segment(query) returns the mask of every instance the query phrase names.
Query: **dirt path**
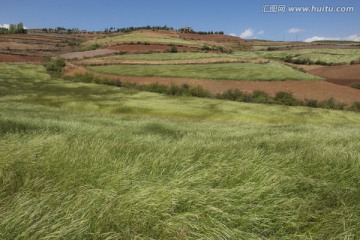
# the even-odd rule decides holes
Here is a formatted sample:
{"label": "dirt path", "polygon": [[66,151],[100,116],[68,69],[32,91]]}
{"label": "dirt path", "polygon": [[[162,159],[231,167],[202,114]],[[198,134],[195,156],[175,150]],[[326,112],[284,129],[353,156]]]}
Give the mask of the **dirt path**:
{"label": "dirt path", "polygon": [[157,82],[157,83],[166,85],[177,84],[182,84],[186,83],[192,85],[199,85],[213,93],[221,93],[226,90],[236,88],[248,92],[259,90],[264,91],[273,96],[280,91],[287,91],[292,92],[295,97],[301,99],[308,99],[325,100],[332,97],[338,101],[349,104],[360,100],[360,90],[355,89],[348,87],[339,85],[324,81],[289,81],[275,82],[253,81],[241,81],[219,80],[213,80],[178,78],[138,77],[119,76],[107,74],[96,73],[79,66],[72,65],[67,67],[66,75],[73,75],[76,73],[90,73],[96,76],[142,84],[149,84]]}

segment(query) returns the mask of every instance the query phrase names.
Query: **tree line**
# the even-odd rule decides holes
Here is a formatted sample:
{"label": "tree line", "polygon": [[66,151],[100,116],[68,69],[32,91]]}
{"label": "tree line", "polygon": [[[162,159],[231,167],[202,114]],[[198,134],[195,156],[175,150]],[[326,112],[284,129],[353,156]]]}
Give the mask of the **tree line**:
{"label": "tree line", "polygon": [[24,33],[27,31],[24,28],[24,26],[22,22],[21,22],[17,24],[11,24],[10,23],[9,28],[3,28],[5,27],[0,28],[0,34],[15,34]]}
{"label": "tree line", "polygon": [[191,29],[191,30],[184,28],[179,29],[180,32],[190,33],[194,34],[209,35],[224,35],[224,32],[222,31],[195,31]]}
{"label": "tree line", "polygon": [[128,33],[139,30],[174,30],[174,28],[166,26],[167,25],[161,26],[154,26],[146,25],[148,26],[135,27],[117,28],[113,27],[107,28],[104,30],[105,33],[118,32]]}
{"label": "tree line", "polygon": [[[117,28],[113,27],[107,28],[103,31],[106,33],[119,32],[126,33],[130,33],[134,31],[141,30],[156,30],[154,31],[161,30],[176,30],[176,29],[172,27],[168,27],[167,25],[161,26],[154,26],[146,25],[148,26],[136,27]],[[184,28],[181,28],[177,31],[184,32],[197,34],[201,34],[205,35],[209,34],[210,35],[214,34],[218,35],[222,35],[225,33],[222,31],[195,31],[191,29],[189,32],[189,30]]]}

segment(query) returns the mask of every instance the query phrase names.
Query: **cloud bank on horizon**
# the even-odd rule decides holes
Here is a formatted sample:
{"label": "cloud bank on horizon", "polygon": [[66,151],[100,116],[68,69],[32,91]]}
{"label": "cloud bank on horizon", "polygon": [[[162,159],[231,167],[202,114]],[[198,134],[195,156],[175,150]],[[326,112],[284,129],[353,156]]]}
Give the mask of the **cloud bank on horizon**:
{"label": "cloud bank on horizon", "polygon": [[360,35],[355,34],[347,37],[327,37],[315,36],[305,39],[304,42],[322,41],[327,40],[342,41],[340,40],[349,41],[353,41],[360,42]]}
{"label": "cloud bank on horizon", "polygon": [[4,28],[9,29],[10,25],[8,24],[0,24],[0,28]]}
{"label": "cloud bank on horizon", "polygon": [[[315,36],[309,37],[303,40],[303,42],[326,41],[327,40],[339,41],[343,40],[344,41],[351,41],[360,42],[360,35],[356,34],[354,34],[349,36],[343,37],[337,37]],[[230,36],[241,37],[239,38],[248,39],[257,39],[259,35],[260,36],[265,34],[263,30],[256,32],[255,31],[255,30],[251,28],[247,28],[239,35],[238,35],[234,33],[229,33]],[[305,29],[297,28],[294,27],[287,30],[286,32],[292,34],[300,33],[301,32],[305,32]]]}
{"label": "cloud bank on horizon", "polygon": [[257,32],[251,28],[247,28],[249,29],[245,29],[244,32],[243,32],[239,35],[238,35],[234,33],[229,33],[230,36],[239,37],[245,39],[257,39],[259,35],[260,36],[265,34],[266,33],[262,30],[261,30]]}

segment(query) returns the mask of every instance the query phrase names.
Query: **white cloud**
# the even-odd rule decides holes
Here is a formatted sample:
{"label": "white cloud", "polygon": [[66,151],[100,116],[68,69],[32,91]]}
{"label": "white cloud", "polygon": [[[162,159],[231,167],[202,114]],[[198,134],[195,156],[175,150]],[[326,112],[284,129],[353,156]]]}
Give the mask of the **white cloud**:
{"label": "white cloud", "polygon": [[297,33],[305,31],[303,29],[295,28],[291,28],[287,31],[290,33]]}
{"label": "white cloud", "polygon": [[250,28],[247,29],[242,33],[240,35],[241,38],[250,38],[254,36],[254,31]]}
{"label": "white cloud", "polygon": [[360,41],[360,35],[352,35],[348,37],[347,36],[347,40],[354,41]]}
{"label": "white cloud", "polygon": [[4,28],[9,29],[10,25],[8,24],[2,24],[4,25],[0,24],[0,28]]}
{"label": "white cloud", "polygon": [[264,31],[262,30],[257,33],[259,35],[263,35],[264,33]]}
{"label": "white cloud", "polygon": [[229,33],[230,36],[232,36],[236,37],[237,35],[234,33]]}
{"label": "white cloud", "polygon": [[304,42],[322,41],[327,40],[339,40],[356,41],[360,41],[360,35],[353,35],[349,36],[340,38],[328,37],[315,36],[305,39]]}

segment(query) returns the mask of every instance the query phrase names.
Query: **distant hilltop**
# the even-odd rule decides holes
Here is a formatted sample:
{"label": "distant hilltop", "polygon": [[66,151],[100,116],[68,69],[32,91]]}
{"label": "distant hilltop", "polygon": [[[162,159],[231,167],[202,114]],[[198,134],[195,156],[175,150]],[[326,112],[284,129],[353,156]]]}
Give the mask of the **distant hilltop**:
{"label": "distant hilltop", "polygon": [[134,27],[118,28],[114,27],[106,28],[102,31],[96,31],[80,30],[77,28],[67,28],[63,27],[49,28],[25,28],[23,23],[21,22],[17,24],[9,24],[9,28],[3,27],[0,28],[0,34],[15,34],[19,33],[38,34],[56,33],[57,34],[72,34],[72,33],[76,34],[83,33],[83,34],[90,33],[94,34],[95,33],[101,34],[112,33],[129,33],[134,31],[143,30],[148,30],[159,31],[163,30],[170,31],[177,31],[182,33],[186,33],[208,35],[224,35],[224,31],[195,31],[192,27],[188,26],[183,27],[179,29],[174,29],[176,28],[165,26],[167,25],[161,26],[150,26]]}

